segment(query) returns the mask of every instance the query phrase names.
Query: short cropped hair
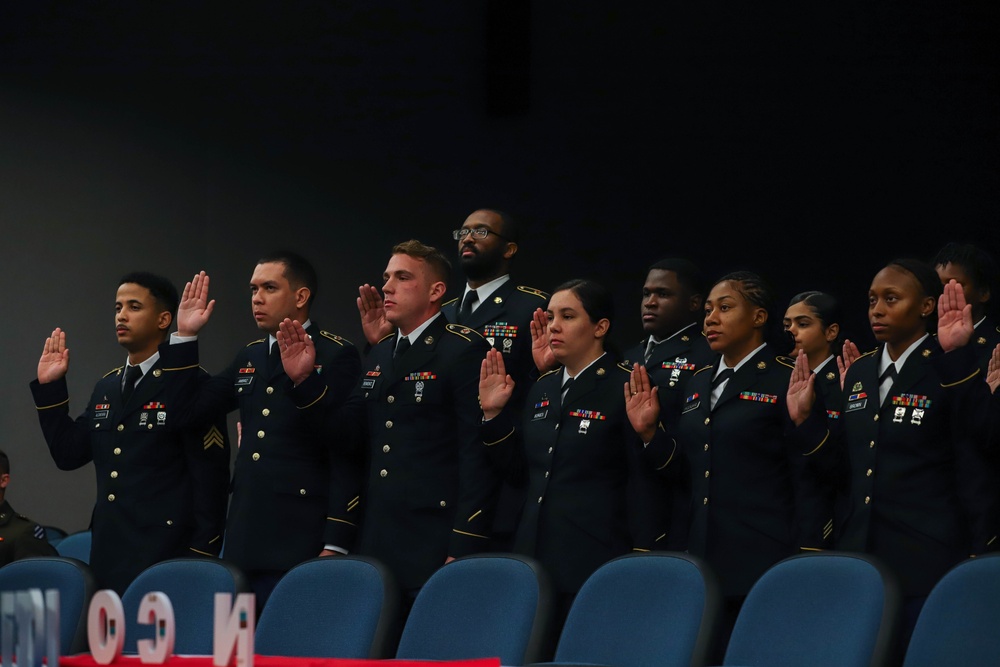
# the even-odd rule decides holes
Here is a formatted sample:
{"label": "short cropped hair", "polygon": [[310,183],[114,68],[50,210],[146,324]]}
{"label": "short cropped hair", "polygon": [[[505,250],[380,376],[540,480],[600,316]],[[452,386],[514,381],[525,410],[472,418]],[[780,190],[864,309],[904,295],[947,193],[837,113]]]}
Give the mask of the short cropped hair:
{"label": "short cropped hair", "polygon": [[480,209],[493,214],[499,218],[501,225],[500,233],[504,239],[510,242],[519,243],[519,223],[510,213],[497,209],[490,208]]}
{"label": "short cropped hair", "polygon": [[451,264],[440,251],[417,240],[412,239],[395,245],[392,249],[392,255],[404,254],[414,258],[424,260],[430,268],[434,277],[440,281],[447,283],[452,269]]}
{"label": "short cropped hair", "polygon": [[315,302],[318,292],[318,279],[316,270],[311,263],[300,254],[286,250],[281,250],[269,253],[258,260],[258,264],[271,263],[282,263],[285,267],[283,274],[293,289],[305,287],[310,290],[310,295],[305,307],[310,308]]}
{"label": "short cropped hair", "polygon": [[0,474],[10,474],[10,465],[8,457],[4,451],[0,450]]}
{"label": "short cropped hair", "polygon": [[172,320],[176,320],[179,299],[178,292],[174,284],[168,279],[162,276],[148,272],[140,271],[126,274],[118,282],[119,286],[128,283],[138,284],[148,290],[160,308],[171,313]]}
{"label": "short cropped hair", "polygon": [[975,288],[993,290],[997,277],[997,266],[991,255],[984,250],[974,245],[951,242],[941,248],[932,261],[932,266],[945,265],[951,263],[960,266],[973,282]]}
{"label": "short cropped hair", "polygon": [[648,268],[647,274],[654,270],[673,271],[676,275],[679,283],[689,296],[707,296],[708,290],[707,280],[700,268],[691,261],[681,258],[667,258],[656,262]]}

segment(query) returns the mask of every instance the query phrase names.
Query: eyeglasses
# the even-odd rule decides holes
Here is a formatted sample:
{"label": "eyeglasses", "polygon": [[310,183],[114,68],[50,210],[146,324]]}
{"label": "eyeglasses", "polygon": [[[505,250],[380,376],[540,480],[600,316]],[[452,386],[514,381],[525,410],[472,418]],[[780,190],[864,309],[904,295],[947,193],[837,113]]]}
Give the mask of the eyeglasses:
{"label": "eyeglasses", "polygon": [[473,228],[475,229],[464,228],[452,231],[453,240],[464,240],[470,233],[476,238],[481,239],[485,239],[491,234],[506,240],[505,237],[500,234],[485,227]]}

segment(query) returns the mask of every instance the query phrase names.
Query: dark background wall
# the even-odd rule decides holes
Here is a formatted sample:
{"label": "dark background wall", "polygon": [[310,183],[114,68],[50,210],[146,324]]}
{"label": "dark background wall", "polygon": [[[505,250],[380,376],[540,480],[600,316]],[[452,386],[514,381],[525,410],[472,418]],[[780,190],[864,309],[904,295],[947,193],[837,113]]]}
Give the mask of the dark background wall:
{"label": "dark background wall", "polygon": [[781,304],[801,289],[826,289],[844,297],[855,337],[870,346],[864,312],[867,283],[883,262],[897,255],[930,256],[945,239],[974,239],[997,251],[1000,180],[997,4],[983,0],[956,2],[861,0],[831,3],[602,3],[522,0],[421,3],[288,0],[262,8],[187,1],[78,3],[41,1],[0,6],[0,256],[7,296],[3,332],[5,381],[0,384],[0,444],[14,459],[13,503],[39,520],[77,530],[86,527],[93,495],[93,471],[59,472],[47,456],[27,389],[45,336],[56,325],[69,331],[71,410],[81,412],[95,378],[124,361],[112,335],[113,296],[118,276],[138,266],[161,272],[181,283],[201,267],[210,272],[219,307],[202,345],[204,366],[216,371],[256,332],[248,310],[246,284],[258,255],[279,245],[299,249],[319,264],[322,286],[316,317],[327,329],[361,340],[353,299],[363,281],[377,284],[392,244],[412,236],[451,249],[450,233],[476,206],[496,206],[516,212],[526,225],[515,280],[544,289],[577,274],[598,277],[615,288],[619,303],[616,340],[624,347],[639,336],[638,291],[647,264],[664,255],[690,256],[714,276],[735,268],[759,269],[775,284]]}

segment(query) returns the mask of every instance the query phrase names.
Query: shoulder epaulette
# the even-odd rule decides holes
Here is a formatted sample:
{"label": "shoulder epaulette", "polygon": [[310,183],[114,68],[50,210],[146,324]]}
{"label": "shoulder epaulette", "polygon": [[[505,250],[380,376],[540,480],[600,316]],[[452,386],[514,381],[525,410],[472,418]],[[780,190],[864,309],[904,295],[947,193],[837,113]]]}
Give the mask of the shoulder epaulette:
{"label": "shoulder epaulette", "polygon": [[447,306],[458,301],[458,297],[455,298],[450,300],[446,302],[442,303],[442,307]]}
{"label": "shoulder epaulette", "polygon": [[714,368],[714,366],[713,365],[709,365],[697,370],[693,375],[696,375],[706,370],[708,370]]}
{"label": "shoulder epaulette", "polygon": [[328,339],[333,341],[342,346],[346,343],[347,344],[352,345],[352,343],[346,339],[338,335],[329,332],[324,330],[320,330],[320,335]]}
{"label": "shoulder epaulette", "polygon": [[119,367],[115,368],[105,374],[103,377],[104,378],[108,377],[114,374],[120,373],[123,367]]}
{"label": "shoulder epaulette", "polygon": [[396,336],[396,335],[395,331],[385,336],[379,340],[376,344],[380,343],[392,337]]}
{"label": "shoulder epaulette", "polygon": [[554,369],[542,374],[538,379],[539,380],[553,373],[554,373],[558,372],[562,370],[561,366],[555,369]]}
{"label": "shoulder epaulette", "polygon": [[460,325],[454,324],[446,324],[446,331],[469,341],[473,340],[467,336],[474,334],[482,340],[482,335],[474,329]]}
{"label": "shoulder epaulette", "polygon": [[245,346],[248,347],[257,344],[263,343],[268,339],[264,338],[262,338],[250,342]]}
{"label": "shoulder epaulette", "polygon": [[542,299],[548,299],[549,295],[542,291],[531,287],[518,285],[517,288],[518,291],[535,296]]}
{"label": "shoulder epaulette", "polygon": [[779,355],[775,357],[775,361],[781,365],[794,370],[794,361],[787,357]]}
{"label": "shoulder epaulette", "polygon": [[996,332],[999,333],[1000,333],[1000,326],[997,326],[996,328]]}
{"label": "shoulder epaulette", "polygon": [[880,349],[876,347],[876,348],[868,352],[863,353],[858,357],[861,358],[866,357],[875,354]]}
{"label": "shoulder epaulette", "polygon": [[632,369],[624,362],[618,362],[617,367],[624,371],[628,373],[631,373]]}

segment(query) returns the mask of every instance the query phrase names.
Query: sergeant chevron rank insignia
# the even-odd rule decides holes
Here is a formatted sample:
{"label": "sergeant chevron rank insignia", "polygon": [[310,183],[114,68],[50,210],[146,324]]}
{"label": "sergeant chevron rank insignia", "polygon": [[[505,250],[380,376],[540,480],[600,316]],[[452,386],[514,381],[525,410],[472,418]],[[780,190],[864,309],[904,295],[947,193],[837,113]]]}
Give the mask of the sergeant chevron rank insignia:
{"label": "sergeant chevron rank insignia", "polygon": [[222,434],[216,426],[213,426],[203,438],[204,448],[206,450],[213,446],[217,446],[224,449],[224,439]]}

